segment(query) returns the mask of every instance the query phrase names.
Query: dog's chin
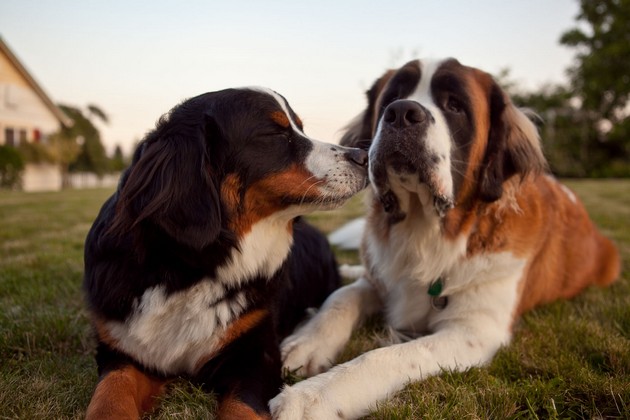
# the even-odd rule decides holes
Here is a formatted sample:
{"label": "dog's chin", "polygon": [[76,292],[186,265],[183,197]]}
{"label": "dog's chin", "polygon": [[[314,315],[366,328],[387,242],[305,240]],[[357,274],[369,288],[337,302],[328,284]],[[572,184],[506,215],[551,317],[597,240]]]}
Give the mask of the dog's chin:
{"label": "dog's chin", "polygon": [[445,217],[448,211],[454,207],[454,202],[450,197],[442,196],[433,196],[434,201],[433,205],[439,217],[441,218]]}
{"label": "dog's chin", "polygon": [[438,217],[443,218],[450,209],[454,207],[454,200],[446,194],[442,193],[443,189],[438,187],[434,182],[423,182],[412,185],[403,185],[403,188],[407,190],[408,192],[417,196],[423,209],[428,209],[430,212],[434,210]]}
{"label": "dog's chin", "polygon": [[343,188],[328,188],[322,189],[318,195],[312,196],[305,196],[299,199],[295,199],[290,203],[301,208],[306,212],[324,210],[333,210],[338,208],[345,204],[350,199],[362,190],[368,186],[367,178],[363,181],[357,181],[355,185],[349,187],[345,184]]}

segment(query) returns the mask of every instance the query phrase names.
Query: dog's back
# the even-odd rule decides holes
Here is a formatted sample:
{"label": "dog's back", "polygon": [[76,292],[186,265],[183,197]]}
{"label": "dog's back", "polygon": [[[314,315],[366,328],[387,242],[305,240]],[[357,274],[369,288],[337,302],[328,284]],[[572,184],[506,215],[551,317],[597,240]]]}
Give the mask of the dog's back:
{"label": "dog's back", "polygon": [[[618,251],[611,241],[600,233],[593,223],[583,205],[574,193],[550,176],[540,176],[529,185],[521,185],[522,196],[529,201],[522,203],[525,213],[518,216],[530,219],[534,213],[537,222],[521,224],[526,231],[515,237],[516,241],[530,241],[531,254],[529,267],[520,285],[521,299],[516,314],[521,314],[535,306],[559,299],[568,299],[574,297],[586,287],[592,285],[607,286],[620,276],[620,260]],[[531,205],[537,203],[538,209]]]}

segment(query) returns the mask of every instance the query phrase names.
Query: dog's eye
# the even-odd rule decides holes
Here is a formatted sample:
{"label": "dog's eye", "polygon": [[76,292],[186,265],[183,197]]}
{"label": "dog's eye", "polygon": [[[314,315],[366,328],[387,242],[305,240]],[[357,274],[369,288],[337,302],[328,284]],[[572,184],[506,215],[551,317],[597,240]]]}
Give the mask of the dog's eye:
{"label": "dog's eye", "polygon": [[271,139],[275,140],[282,139],[286,139],[290,137],[288,133],[276,131],[270,131],[272,132],[268,132],[262,133],[261,132],[260,137],[266,139]]}
{"label": "dog's eye", "polygon": [[446,102],[446,107],[445,105],[446,110],[452,113],[459,114],[464,112],[464,106],[462,102],[458,99],[455,97],[451,95],[450,94]]}

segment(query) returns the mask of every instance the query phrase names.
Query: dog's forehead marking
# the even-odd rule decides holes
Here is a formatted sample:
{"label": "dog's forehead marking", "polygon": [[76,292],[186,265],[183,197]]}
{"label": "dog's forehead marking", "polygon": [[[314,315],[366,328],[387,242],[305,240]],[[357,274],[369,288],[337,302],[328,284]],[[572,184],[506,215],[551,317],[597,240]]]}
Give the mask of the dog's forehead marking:
{"label": "dog's forehead marking", "polygon": [[421,78],[416,88],[410,97],[421,103],[433,102],[431,91],[431,82],[435,73],[444,62],[444,59],[428,59],[420,61],[421,74]]}
{"label": "dog's forehead marking", "polygon": [[[306,137],[306,136],[300,128],[298,124],[301,124],[301,121],[294,121],[288,107],[286,100],[280,95],[276,92],[270,89],[263,87],[249,87],[249,89],[265,93],[275,99],[282,111],[277,111],[272,114],[272,119],[277,123],[287,128],[290,127],[297,132]],[[284,116],[280,115],[282,112]]]}
{"label": "dog's forehead marking", "polygon": [[303,131],[299,127],[296,121],[294,121],[289,110],[287,102],[284,98],[274,91],[270,90],[269,92],[271,95],[277,102],[283,111],[289,122],[292,129],[301,134],[304,135]]}

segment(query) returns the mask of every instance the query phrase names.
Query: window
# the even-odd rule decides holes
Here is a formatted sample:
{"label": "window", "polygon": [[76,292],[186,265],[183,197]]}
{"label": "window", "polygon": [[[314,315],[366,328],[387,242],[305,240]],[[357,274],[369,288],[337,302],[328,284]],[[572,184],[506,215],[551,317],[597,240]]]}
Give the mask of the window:
{"label": "window", "polygon": [[13,128],[5,128],[5,145],[15,147],[16,145],[15,132]]}

